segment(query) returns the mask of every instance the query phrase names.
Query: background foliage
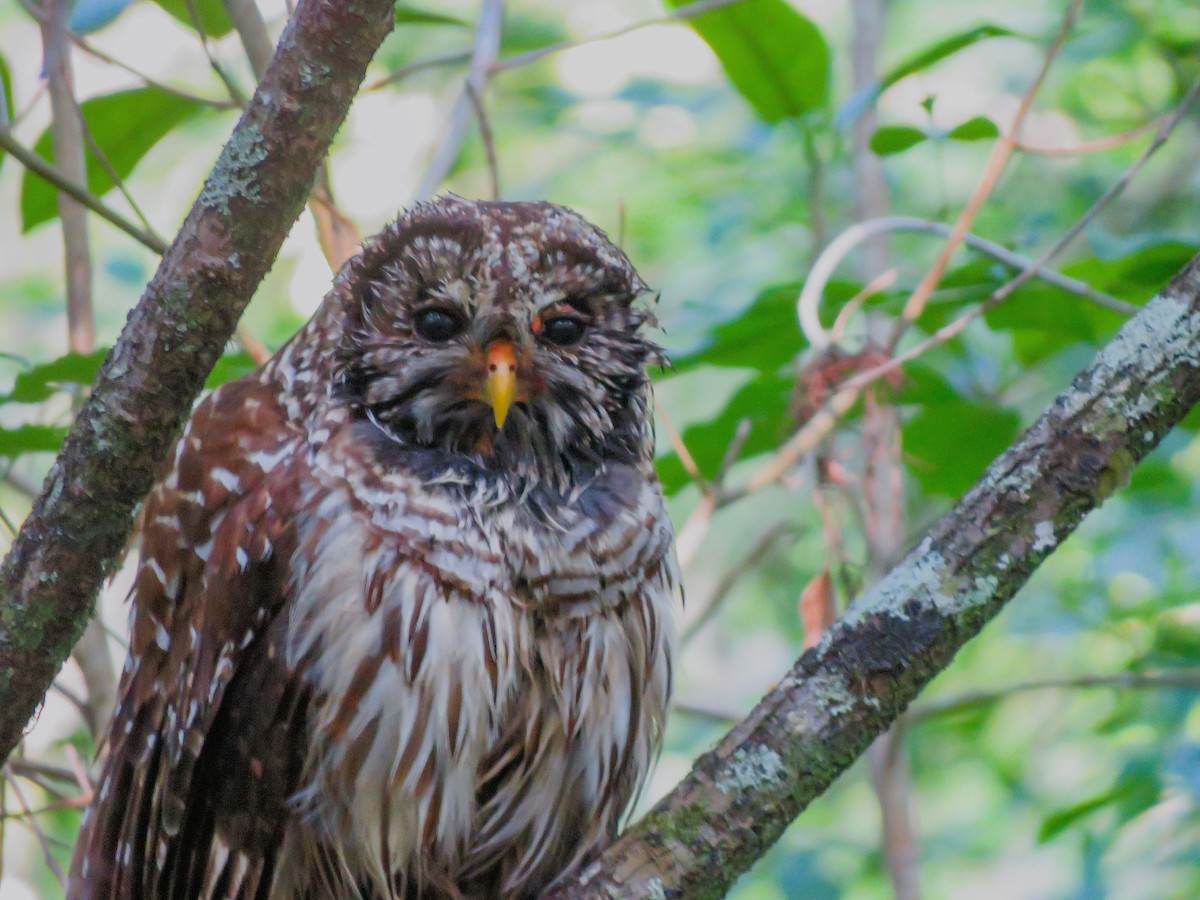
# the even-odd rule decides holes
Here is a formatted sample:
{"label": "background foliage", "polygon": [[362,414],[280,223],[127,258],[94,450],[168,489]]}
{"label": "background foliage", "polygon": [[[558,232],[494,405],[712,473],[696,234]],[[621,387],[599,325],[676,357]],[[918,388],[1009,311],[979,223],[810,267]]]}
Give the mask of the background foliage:
{"label": "background foliage", "polygon": [[[675,367],[659,377],[661,474],[679,525],[694,515],[703,492],[667,436],[676,428],[704,479],[716,476],[743,421],[751,424],[726,480],[735,485],[795,429],[793,391],[807,342],[796,324],[795,299],[816,254],[854,218],[853,122],[871,108],[880,116],[869,146],[885,163],[892,212],[951,223],[974,188],[994,138],[1008,126],[1063,12],[1032,0],[995,4],[890,0],[877,82],[855,86],[851,76],[852,3],[744,0],[692,21],[641,26],[609,41],[590,40],[686,7],[675,0],[581,0],[556,4],[516,0],[506,4],[499,59],[485,98],[504,197],[551,199],[577,208],[617,237],[662,296],[657,312]],[[924,891],[930,897],[1200,897],[1200,526],[1193,511],[1200,492],[1200,418],[1195,415],[1140,468],[1128,488],[1055,553],[1020,597],[936,682],[903,730]],[[872,576],[862,526],[862,417],[853,414],[823,451],[848,477],[824,521],[813,499],[816,466],[809,460],[783,485],[721,509],[686,572],[691,607],[700,610],[719,594],[719,608],[688,640],[680,669],[680,703],[650,795],[659,794],[784,671],[806,640],[799,593],[828,568],[843,603]],[[196,34],[197,17],[213,57],[244,94],[254,78],[221,2],[160,0],[79,0],[71,27],[155,83],[75,49],[76,86],[90,138],[87,189],[133,216],[119,182],[164,235],[179,223],[237,115]],[[1122,316],[1037,282],[916,362],[877,397],[900,411],[906,536],[912,536],[965,489],[1119,325]],[[0,509],[15,523],[23,514],[104,351],[67,354],[56,192],[13,160],[0,158],[0,472]],[[1093,0],[1069,36],[1019,138],[1026,147],[1063,150],[1140,129],[1173,109],[1200,73],[1200,12],[1184,0]],[[410,74],[362,94],[334,148],[330,175],[340,207],[369,234],[410,200],[442,135],[474,39],[475,3],[399,5],[397,30],[377,58],[373,79]],[[1143,304],[1200,246],[1192,116],[1059,264],[1062,271],[1128,303]],[[64,864],[79,817],[73,759],[89,760],[93,743],[71,700],[87,696],[78,668],[69,662],[4,789],[2,896],[61,895],[50,858]],[[888,896],[891,886],[880,844],[879,805],[862,764],[812,807],[734,892],[740,898]],[[1145,131],[1083,155],[1019,151],[974,225],[978,233],[1033,258],[1062,235],[1146,147]],[[275,349],[319,303],[331,276],[306,213],[246,316],[249,331]],[[15,137],[52,159],[37,23],[16,4],[0,8],[0,66]],[[156,263],[152,252],[98,221],[91,228],[98,345],[110,344]],[[976,305],[1007,278],[1000,265],[963,250],[954,259],[908,344]],[[941,245],[930,236],[902,235],[890,241],[896,281],[867,303],[873,313],[895,317]],[[486,147],[473,127],[444,186],[471,197],[490,192]],[[827,325],[868,280],[851,259],[824,293]],[[126,574],[101,601],[119,662]],[[253,366],[244,349],[233,347],[212,376],[215,385]],[[563,42],[573,45],[521,65],[517,55]],[[285,14],[282,4],[261,4],[274,36]],[[846,346],[862,346],[864,315],[852,317]]]}

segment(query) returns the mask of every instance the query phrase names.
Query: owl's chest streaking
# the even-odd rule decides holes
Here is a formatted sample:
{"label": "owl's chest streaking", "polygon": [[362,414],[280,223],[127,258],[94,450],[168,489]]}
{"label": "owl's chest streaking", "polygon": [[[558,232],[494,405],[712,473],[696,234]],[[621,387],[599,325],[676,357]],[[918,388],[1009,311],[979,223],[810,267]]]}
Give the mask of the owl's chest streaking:
{"label": "owl's chest streaking", "polygon": [[380,466],[362,432],[348,427],[317,454],[299,506],[312,512],[294,523],[297,543],[289,578],[294,599],[285,642],[288,665],[311,685],[314,699],[308,718],[310,747],[299,794],[300,816],[291,839],[302,852],[334,854],[350,878],[379,888],[406,880],[516,895],[531,893],[611,840],[658,747],[668,700],[676,582],[669,524],[656,486],[629,468],[604,472],[567,499],[511,496],[500,486],[462,482],[426,484],[419,466]]}

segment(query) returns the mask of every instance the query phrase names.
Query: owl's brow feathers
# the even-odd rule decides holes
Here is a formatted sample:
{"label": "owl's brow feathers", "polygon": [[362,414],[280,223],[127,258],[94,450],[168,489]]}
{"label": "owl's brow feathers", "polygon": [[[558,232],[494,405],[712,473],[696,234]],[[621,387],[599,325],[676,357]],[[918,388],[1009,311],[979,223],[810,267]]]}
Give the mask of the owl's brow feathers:
{"label": "owl's brow feathers", "polygon": [[[340,359],[349,404],[401,446],[444,451],[448,465],[470,460],[496,475],[565,486],[574,476],[599,467],[606,461],[649,461],[653,436],[647,432],[648,364],[664,360],[658,347],[638,332],[652,318],[644,305],[635,302],[649,291],[627,258],[603,233],[572,212],[548,203],[477,203],[449,198],[417,207],[380,235],[338,279],[347,321]],[[515,342],[524,392],[505,428],[497,433],[477,389],[484,348],[498,336]],[[421,340],[414,330],[414,314],[431,303],[459,311],[466,321],[464,332],[453,340],[435,344]],[[573,310],[587,322],[584,339],[562,348],[536,339],[537,318],[557,305]]]}

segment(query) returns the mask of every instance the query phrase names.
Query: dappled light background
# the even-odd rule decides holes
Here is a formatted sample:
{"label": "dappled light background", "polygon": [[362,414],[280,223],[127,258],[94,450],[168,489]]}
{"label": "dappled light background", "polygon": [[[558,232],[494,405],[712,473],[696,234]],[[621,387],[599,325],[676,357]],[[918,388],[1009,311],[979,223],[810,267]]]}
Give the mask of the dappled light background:
{"label": "dappled light background", "polygon": [[[879,120],[871,150],[886,172],[887,212],[952,223],[975,189],[997,135],[1008,129],[1060,23],[1065,3],[891,0],[874,71],[900,76],[866,91],[852,77],[853,4],[848,0],[744,1],[761,12],[748,85],[689,22],[667,19],[678,4],[643,0],[513,0],[505,4],[499,58],[482,98],[504,199],[548,199],[574,207],[618,239],[660,297],[655,310],[675,368],[658,376],[660,470],[678,530],[687,524],[685,642],[668,740],[643,806],[658,797],[787,670],[806,642],[800,595],[826,572],[843,606],[889,561],[867,558],[862,415],[853,413],[815,459],[805,458],[778,483],[705,514],[707,482],[742,485],[795,430],[797,366],[812,357],[795,315],[796,297],[817,254],[855,218],[854,120],[873,104]],[[912,776],[906,795],[923,894],[930,897],[1200,897],[1200,444],[1195,413],[1136,471],[1131,484],[1053,554],[1030,584],[924,694],[893,747]],[[1097,0],[1084,6],[1019,134],[1020,145],[971,230],[1030,259],[1053,245],[1144,151],[1160,118],[1174,110],[1200,72],[1200,12],[1184,0]],[[1037,281],[878,388],[875,401],[900,413],[901,549],[911,545],[1119,327],[1121,315]],[[148,221],[168,240],[187,212],[238,113],[148,89],[143,77],[229,105],[195,29],[164,10],[180,3],[79,1],[74,29],[139,75],[75,48],[75,87],[93,131]],[[26,396],[16,386],[68,352],[60,234],[52,193],[10,156],[0,166],[0,510],[19,525],[99,355],[73,358]],[[329,175],[339,209],[369,235],[412,201],[446,135],[475,38],[477,2],[406,4],[333,148]],[[1140,306],[1200,248],[1200,195],[1193,110],[1149,163],[1053,265],[1107,295]],[[78,708],[88,689],[75,662],[67,662],[2,790],[2,900],[62,896],[55,871],[69,856],[94,745]],[[732,893],[738,899],[890,897],[895,874],[882,847],[879,800],[863,761],[814,804]],[[243,327],[274,350],[315,310],[332,277],[311,213],[304,212],[246,315]],[[90,224],[97,348],[110,346],[158,261],[153,253],[94,216]],[[50,122],[37,24],[17,2],[0,6],[0,43],[13,134],[25,147],[38,144]],[[938,253],[944,239],[907,233],[887,239],[891,283],[845,317],[844,348],[856,352],[879,322],[891,323]],[[902,349],[976,306],[1007,279],[998,263],[961,249]],[[492,183],[486,144],[474,118],[442,190],[487,197]],[[825,289],[825,326],[875,276],[853,253]],[[123,659],[128,571],[117,576],[99,603],[115,665]],[[209,51],[244,93],[254,81],[236,32],[210,38]],[[829,77],[787,78],[772,70],[771,33],[798,36],[783,57]],[[231,346],[212,383],[235,377],[253,365],[243,348]],[[273,38],[287,15],[282,1],[259,2]],[[133,217],[129,201],[98,172],[105,202]],[[134,89],[144,92],[106,109],[88,102]],[[762,93],[782,92],[783,114],[763,110]],[[771,16],[783,10],[792,28],[779,33]]]}

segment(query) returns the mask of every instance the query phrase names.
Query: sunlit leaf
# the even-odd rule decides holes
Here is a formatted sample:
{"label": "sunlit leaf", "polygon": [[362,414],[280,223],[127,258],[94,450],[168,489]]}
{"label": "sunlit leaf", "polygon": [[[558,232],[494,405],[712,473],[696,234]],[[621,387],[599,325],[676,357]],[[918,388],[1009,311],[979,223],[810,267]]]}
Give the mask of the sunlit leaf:
{"label": "sunlit leaf", "polygon": [[[730,80],[761,118],[771,123],[798,116],[827,105],[830,62],[828,47],[819,29],[783,0],[742,0],[742,2],[698,16],[689,22],[716,54]],[[665,0],[670,9],[680,9],[690,4],[684,0]]]}
{"label": "sunlit leaf", "polygon": [[925,69],[982,40],[999,37],[1027,37],[1006,27],[991,23],[985,23],[947,36],[912,54],[890,69],[879,80],[879,92],[908,76]]}
{"label": "sunlit leaf", "polygon": [[53,426],[30,424],[11,429],[0,427],[0,457],[10,458],[33,452],[57,452],[67,433],[67,429]]}
{"label": "sunlit leaf", "polygon": [[[715,475],[742,421],[747,419],[750,424],[749,436],[742,448],[741,457],[748,458],[777,447],[792,426],[789,406],[795,378],[791,375],[772,374],[760,375],[738,390],[722,410],[710,421],[687,428],[681,437],[703,475],[710,478]],[[689,477],[677,455],[673,453],[658,459],[658,470],[665,491],[670,495],[689,483]]]}
{"label": "sunlit leaf", "polygon": [[929,136],[921,129],[910,126],[884,126],[876,130],[870,141],[870,148],[876,155],[885,156],[900,153],[926,140]]}
{"label": "sunlit leaf", "polygon": [[242,377],[253,371],[258,367],[253,358],[243,351],[233,353],[227,353],[220,357],[215,365],[206,382],[206,389],[212,389]]}
{"label": "sunlit leaf", "polygon": [[[82,108],[89,129],[118,175],[124,180],[152,147],[175,127],[203,110],[203,104],[149,87],[96,97],[83,103]],[[23,177],[21,196],[22,227],[25,232],[58,216],[56,190],[48,183],[27,170]],[[87,160],[87,187],[93,194],[102,195],[115,186],[110,172],[90,153]],[[48,128],[39,138],[34,149],[44,159],[53,161],[52,137]]]}
{"label": "sunlit leaf", "polygon": [[395,20],[397,25],[413,24],[426,25],[449,25],[466,27],[470,24],[460,18],[442,13],[428,11],[402,4],[397,4],[395,8]]}
{"label": "sunlit leaf", "polygon": [[[197,19],[204,34],[211,37],[222,37],[232,30],[233,26],[225,11],[224,0],[154,0],[155,3],[177,20],[189,28],[195,30]],[[195,11],[194,18],[191,10]]]}
{"label": "sunlit leaf", "polygon": [[959,141],[971,141],[997,138],[1000,133],[998,126],[989,118],[982,116],[976,116],[951,129],[946,135],[948,139]]}
{"label": "sunlit leaf", "polygon": [[675,372],[681,373],[701,364],[730,368],[751,368],[763,372],[773,372],[794,359],[807,344],[797,326],[796,301],[802,287],[801,283],[786,283],[767,288],[758,295],[753,302],[735,317],[713,327],[703,345],[691,351],[676,355],[673,360]]}
{"label": "sunlit leaf", "polygon": [[910,462],[909,469],[927,493],[958,497],[972,486],[992,460],[1011,444],[1021,421],[1015,412],[982,403],[959,399],[924,407],[903,425],[903,448]]}
{"label": "sunlit leaf", "polygon": [[0,398],[0,402],[39,403],[49,398],[63,385],[87,385],[92,383],[99,368],[110,349],[105,347],[88,354],[70,353],[21,373],[17,377],[10,392]]}

